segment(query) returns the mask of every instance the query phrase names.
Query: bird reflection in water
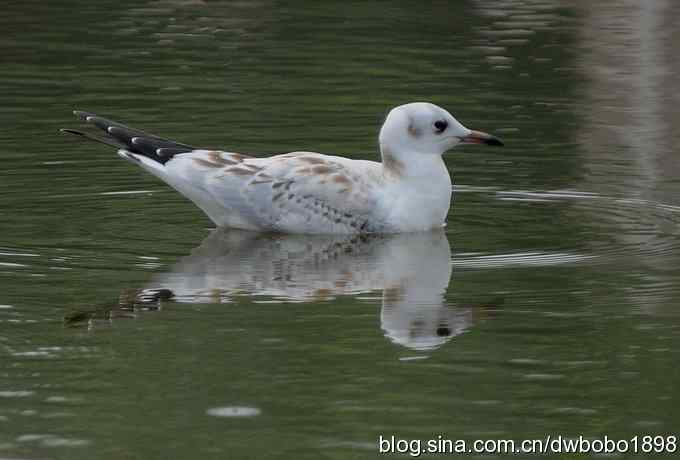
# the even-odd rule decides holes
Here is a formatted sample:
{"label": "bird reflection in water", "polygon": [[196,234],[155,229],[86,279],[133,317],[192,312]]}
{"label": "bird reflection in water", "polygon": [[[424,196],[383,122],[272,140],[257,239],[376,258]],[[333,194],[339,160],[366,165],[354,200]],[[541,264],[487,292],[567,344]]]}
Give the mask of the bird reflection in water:
{"label": "bird reflection in water", "polygon": [[254,301],[311,302],[327,301],[340,296],[353,296],[382,291],[380,324],[385,336],[394,343],[416,350],[433,350],[469,329],[489,307],[485,306],[458,307],[446,305],[444,298],[450,282],[452,269],[450,248],[444,230],[388,235],[296,235],[266,234],[217,228],[191,254],[180,260],[169,272],[158,275],[143,290],[125,290],[121,296],[117,312],[109,311],[109,317],[129,314],[139,309],[159,309],[165,299],[181,303],[228,303],[240,296],[250,296]]}

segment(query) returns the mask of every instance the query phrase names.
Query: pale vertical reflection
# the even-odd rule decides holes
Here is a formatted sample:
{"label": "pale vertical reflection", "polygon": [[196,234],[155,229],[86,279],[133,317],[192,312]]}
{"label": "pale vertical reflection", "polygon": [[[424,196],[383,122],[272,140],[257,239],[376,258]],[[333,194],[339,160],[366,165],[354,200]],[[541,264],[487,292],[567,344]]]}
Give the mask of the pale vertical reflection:
{"label": "pale vertical reflection", "polygon": [[672,34],[677,34],[670,25],[673,18],[679,19],[679,4],[667,0],[646,2],[632,1],[579,2],[578,34],[581,48],[579,67],[584,76],[582,114],[584,118],[583,128],[579,131],[582,148],[586,155],[586,180],[588,189],[605,193],[618,193],[626,196],[660,200],[671,195],[662,193],[661,189],[668,191],[667,182],[677,176],[678,170],[677,162],[670,160],[674,152],[673,144],[678,141],[678,118],[675,108],[680,88],[680,80],[669,78],[677,68],[677,52],[673,50]]}
{"label": "pale vertical reflection", "polygon": [[[654,203],[677,204],[679,163],[676,152],[680,134],[680,120],[677,109],[680,86],[677,52],[673,39],[678,37],[677,25],[680,18],[680,3],[668,0],[634,1],[578,2],[579,68],[584,78],[581,108],[583,123],[579,133],[581,149],[584,155],[584,182],[579,188],[604,194],[613,194],[623,198],[639,198]],[[621,230],[614,235],[624,246],[635,248],[628,253],[645,266],[667,271],[677,265],[673,257],[661,250],[666,243],[669,228],[677,218],[670,214],[654,211],[651,206],[647,209],[634,207],[603,212],[596,209],[589,219],[602,220]],[[631,299],[644,310],[656,311],[669,300],[667,290],[646,288],[630,290]],[[667,275],[645,276],[644,286],[664,285]]]}

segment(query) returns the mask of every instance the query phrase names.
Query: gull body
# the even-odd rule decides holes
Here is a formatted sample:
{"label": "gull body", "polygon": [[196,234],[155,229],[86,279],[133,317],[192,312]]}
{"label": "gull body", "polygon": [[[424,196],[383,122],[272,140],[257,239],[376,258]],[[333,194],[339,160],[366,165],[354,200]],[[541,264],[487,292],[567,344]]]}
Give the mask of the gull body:
{"label": "gull body", "polygon": [[82,119],[104,130],[106,137],[96,137],[76,130],[62,130],[118,147],[120,156],[152,173],[195,203],[217,226],[262,231],[321,234],[336,233],[392,233],[422,231],[444,226],[450,205],[453,184],[441,155],[459,144],[476,144],[503,145],[498,139],[485,133],[470,130],[461,124],[447,111],[433,104],[418,102],[396,107],[390,111],[380,131],[379,140],[382,162],[358,160],[303,151],[293,152],[264,158],[249,156],[234,152],[197,148],[158,137],[85,112],[73,112]]}

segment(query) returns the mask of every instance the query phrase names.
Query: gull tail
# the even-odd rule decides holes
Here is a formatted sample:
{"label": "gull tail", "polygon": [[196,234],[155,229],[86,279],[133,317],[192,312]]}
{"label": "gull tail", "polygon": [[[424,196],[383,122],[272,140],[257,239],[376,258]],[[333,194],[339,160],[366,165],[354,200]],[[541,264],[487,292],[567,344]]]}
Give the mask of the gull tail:
{"label": "gull tail", "polygon": [[194,147],[156,136],[98,116],[92,113],[80,111],[73,111],[76,116],[87,123],[91,124],[105,132],[105,136],[98,136],[72,129],[60,129],[64,133],[82,136],[90,140],[120,149],[119,154],[126,159],[149,166],[153,164],[157,167],[163,165],[172,159],[175,155],[196,150]]}

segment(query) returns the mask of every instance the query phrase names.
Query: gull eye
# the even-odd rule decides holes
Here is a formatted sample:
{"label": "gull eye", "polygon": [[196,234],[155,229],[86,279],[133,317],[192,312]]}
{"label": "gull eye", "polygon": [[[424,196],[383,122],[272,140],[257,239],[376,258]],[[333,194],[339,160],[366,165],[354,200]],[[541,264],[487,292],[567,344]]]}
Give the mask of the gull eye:
{"label": "gull eye", "polygon": [[443,120],[439,120],[434,123],[435,132],[436,134],[440,134],[445,131],[448,126],[447,122]]}

